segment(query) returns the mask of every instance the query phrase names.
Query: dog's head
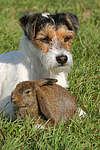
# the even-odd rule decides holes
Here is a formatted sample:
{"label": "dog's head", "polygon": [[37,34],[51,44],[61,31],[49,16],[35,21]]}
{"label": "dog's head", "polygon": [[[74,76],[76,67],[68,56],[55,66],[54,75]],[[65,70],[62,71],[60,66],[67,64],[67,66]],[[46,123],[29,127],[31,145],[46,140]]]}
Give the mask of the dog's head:
{"label": "dog's head", "polygon": [[68,67],[72,66],[72,56],[70,52],[70,48],[73,41],[73,36],[76,36],[77,32],[77,30],[79,27],[79,22],[77,16],[71,13],[57,13],[53,15],[46,13],[43,14],[39,13],[34,14],[33,12],[29,13],[28,13],[22,17],[19,21],[19,23],[23,30],[25,34],[31,42],[33,44],[37,47],[37,51],[39,47],[39,49],[41,49],[40,59],[43,65],[48,69],[48,68],[52,70],[52,69],[63,68],[64,66]]}

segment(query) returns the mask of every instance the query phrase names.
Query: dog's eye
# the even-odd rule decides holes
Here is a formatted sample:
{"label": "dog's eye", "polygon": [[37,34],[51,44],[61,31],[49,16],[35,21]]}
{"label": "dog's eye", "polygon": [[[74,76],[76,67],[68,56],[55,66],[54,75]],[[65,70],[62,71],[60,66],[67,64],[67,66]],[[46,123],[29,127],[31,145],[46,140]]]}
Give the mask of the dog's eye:
{"label": "dog's eye", "polygon": [[44,43],[50,43],[51,41],[51,40],[48,36],[44,38],[41,38],[40,41],[42,41]]}
{"label": "dog's eye", "polygon": [[29,95],[33,92],[31,91],[33,90],[29,89],[25,91],[25,94]]}
{"label": "dog's eye", "polygon": [[64,38],[64,42],[67,42],[71,39],[73,38],[70,36],[66,36],[68,37]]}

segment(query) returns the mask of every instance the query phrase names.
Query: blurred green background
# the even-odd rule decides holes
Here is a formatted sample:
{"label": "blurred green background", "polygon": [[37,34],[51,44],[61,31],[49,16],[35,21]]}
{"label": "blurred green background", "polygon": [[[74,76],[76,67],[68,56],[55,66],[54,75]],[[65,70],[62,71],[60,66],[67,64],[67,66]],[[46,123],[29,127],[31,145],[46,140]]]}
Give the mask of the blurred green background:
{"label": "blurred green background", "polygon": [[0,52],[1,54],[20,49],[20,42],[22,35],[22,30],[18,23],[18,19],[22,16],[24,12],[28,10],[28,11],[35,10],[42,13],[48,12],[54,14],[56,11],[61,12],[71,12],[75,14],[79,17],[80,28],[78,32],[77,37],[75,38],[71,48],[71,51],[73,55],[74,64],[70,74],[69,75],[70,87],[69,89],[71,93],[77,100],[77,104],[86,111],[87,115],[85,119],[78,121],[74,119],[71,123],[69,122],[64,126],[60,126],[52,130],[51,129],[47,130],[35,130],[31,127],[31,123],[28,121],[24,123],[20,123],[19,121],[13,123],[11,122],[7,122],[1,119],[0,122],[4,134],[7,140],[4,140],[2,135],[0,131],[0,139],[2,139],[0,143],[0,148],[5,150],[8,149],[56,149],[63,150],[61,149],[68,150],[100,150],[100,1],[98,0],[54,0],[50,1],[46,0],[4,0],[0,0]]}

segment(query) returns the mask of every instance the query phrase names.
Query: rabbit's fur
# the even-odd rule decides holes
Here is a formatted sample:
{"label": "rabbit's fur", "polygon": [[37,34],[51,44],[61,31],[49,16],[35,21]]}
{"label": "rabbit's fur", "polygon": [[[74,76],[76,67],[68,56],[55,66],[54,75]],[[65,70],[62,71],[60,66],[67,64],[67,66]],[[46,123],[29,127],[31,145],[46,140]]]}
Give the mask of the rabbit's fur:
{"label": "rabbit's fur", "polygon": [[61,121],[63,116],[63,123],[66,123],[69,119],[73,117],[74,111],[75,113],[78,107],[74,98],[70,93],[69,91],[68,91],[64,88],[54,83],[58,82],[57,81],[57,79],[38,79],[40,80],[30,81],[26,81],[19,83],[13,91],[11,95],[11,101],[17,105],[14,110],[16,115],[22,119],[25,119],[27,114],[30,114],[30,118],[32,118],[36,116],[37,118],[41,116],[42,121],[45,119],[50,119],[51,124],[59,124]]}

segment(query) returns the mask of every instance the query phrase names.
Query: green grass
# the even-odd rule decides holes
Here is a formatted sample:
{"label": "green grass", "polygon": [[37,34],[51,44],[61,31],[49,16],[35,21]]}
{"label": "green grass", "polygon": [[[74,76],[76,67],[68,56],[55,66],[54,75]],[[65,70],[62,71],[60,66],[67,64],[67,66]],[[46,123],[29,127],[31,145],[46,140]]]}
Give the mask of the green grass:
{"label": "green grass", "polygon": [[[22,31],[18,24],[18,20],[26,10],[31,10],[35,9],[39,12],[44,12],[55,13],[56,9],[59,12],[71,12],[75,14],[79,17],[80,25],[80,29],[78,32],[77,38],[75,39],[71,48],[71,51],[73,55],[74,63],[72,70],[69,76],[70,84],[70,91],[73,96],[77,99],[77,104],[83,108],[87,113],[87,117],[83,120],[78,120],[74,118],[71,122],[68,122],[65,126],[61,124],[56,127],[47,129],[43,129],[35,130],[33,124],[32,126],[32,121],[29,121],[29,117],[25,122],[21,121],[9,122],[0,118],[0,149],[5,150],[34,150],[32,149],[55,150],[100,150],[100,81],[99,83],[100,77],[100,0],[69,0],[71,1],[63,0],[56,0],[52,1],[42,0],[31,0],[0,0],[0,54],[20,49],[20,40],[22,35]],[[87,11],[90,11],[90,16],[87,15]]]}

